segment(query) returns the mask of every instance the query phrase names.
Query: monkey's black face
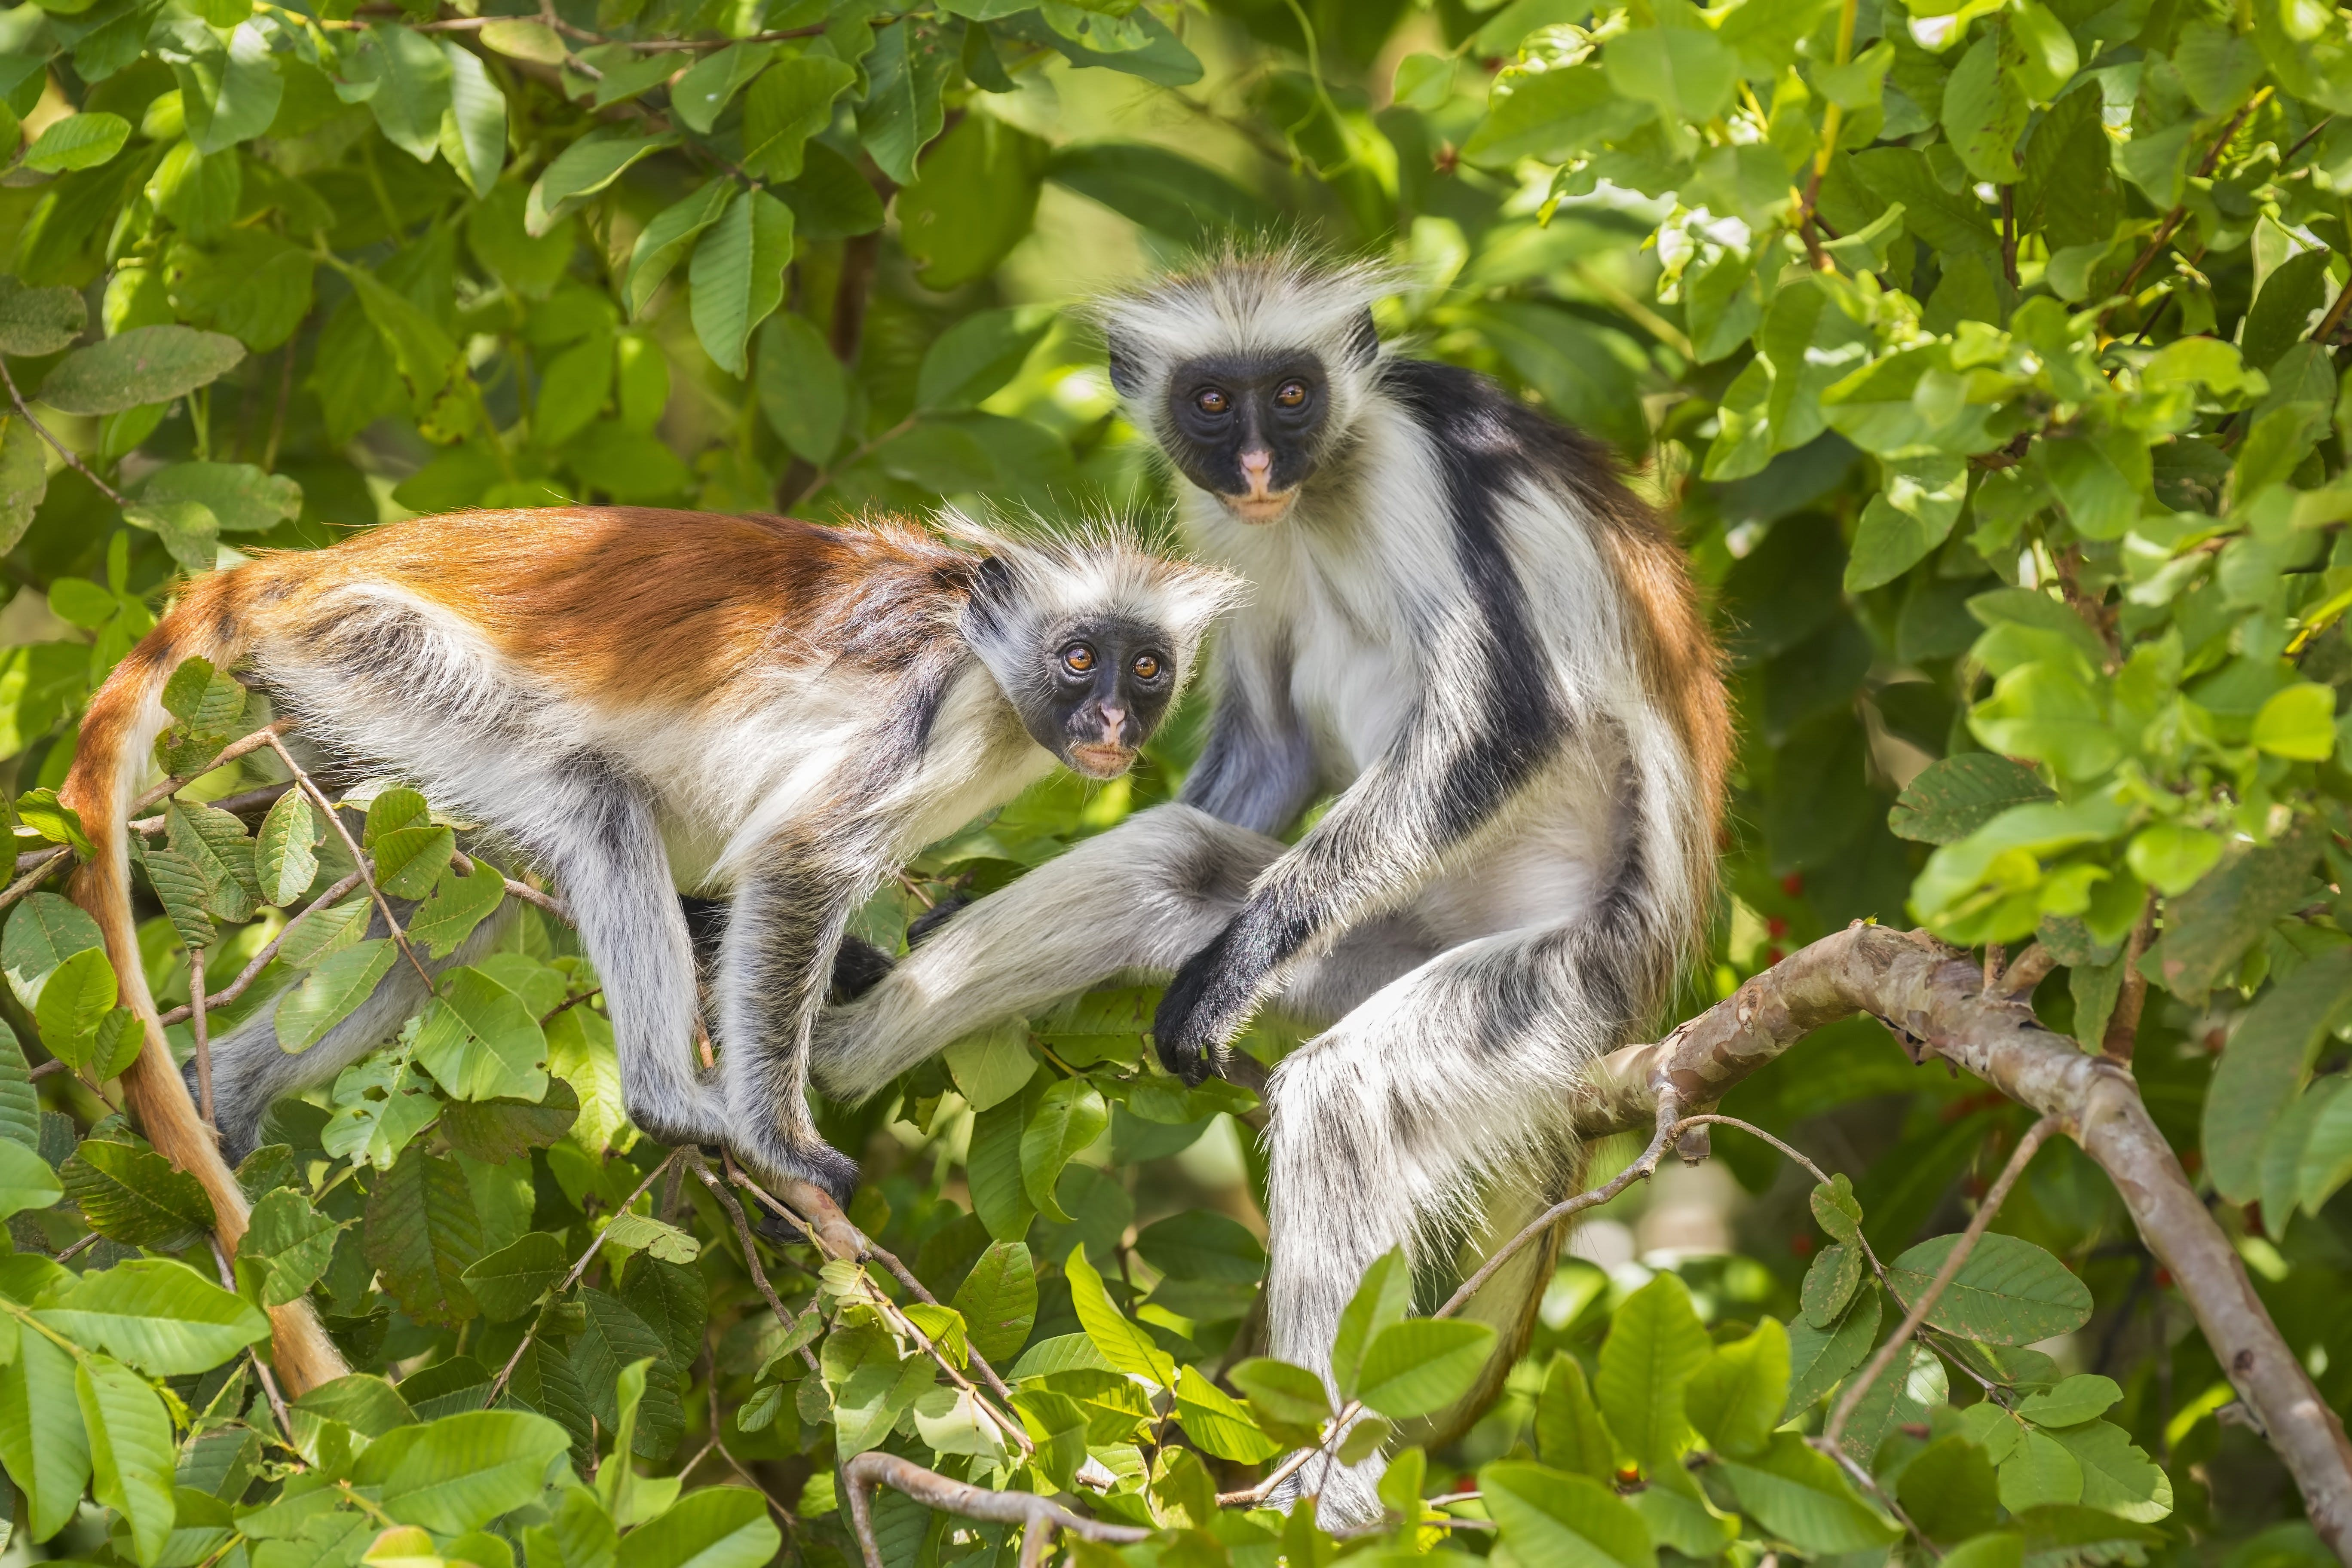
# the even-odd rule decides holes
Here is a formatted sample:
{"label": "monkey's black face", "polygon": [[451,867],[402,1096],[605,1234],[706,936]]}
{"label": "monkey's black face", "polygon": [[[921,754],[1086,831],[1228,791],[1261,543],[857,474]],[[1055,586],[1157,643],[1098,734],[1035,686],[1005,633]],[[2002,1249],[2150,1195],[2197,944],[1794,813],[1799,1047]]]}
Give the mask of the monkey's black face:
{"label": "monkey's black face", "polygon": [[1244,522],[1269,523],[1284,516],[1316,465],[1319,439],[1328,418],[1328,379],[1320,358],[1303,352],[1270,357],[1204,357],[1178,365],[1169,379],[1169,456],[1190,480],[1222,500]]}
{"label": "monkey's black face", "polygon": [[1045,643],[1046,671],[1024,707],[1023,720],[1032,737],[1070,766],[1092,778],[1110,779],[1125,772],[1162,718],[1177,687],[1173,652],[1169,639],[1158,628],[1121,617],[1092,617],[1069,624]]}

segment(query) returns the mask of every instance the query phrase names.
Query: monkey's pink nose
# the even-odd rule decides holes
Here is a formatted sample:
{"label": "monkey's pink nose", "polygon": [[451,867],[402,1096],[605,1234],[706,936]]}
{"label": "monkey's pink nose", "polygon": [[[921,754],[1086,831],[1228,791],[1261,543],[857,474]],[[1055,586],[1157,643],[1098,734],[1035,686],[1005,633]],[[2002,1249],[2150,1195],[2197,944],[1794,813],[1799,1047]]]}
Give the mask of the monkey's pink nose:
{"label": "monkey's pink nose", "polygon": [[1100,710],[1104,721],[1106,742],[1115,744],[1120,741],[1126,714],[1124,709],[1107,705]]}
{"label": "monkey's pink nose", "polygon": [[1272,457],[1270,450],[1263,448],[1252,448],[1242,453],[1240,462],[1253,499],[1263,498],[1270,493],[1270,474]]}

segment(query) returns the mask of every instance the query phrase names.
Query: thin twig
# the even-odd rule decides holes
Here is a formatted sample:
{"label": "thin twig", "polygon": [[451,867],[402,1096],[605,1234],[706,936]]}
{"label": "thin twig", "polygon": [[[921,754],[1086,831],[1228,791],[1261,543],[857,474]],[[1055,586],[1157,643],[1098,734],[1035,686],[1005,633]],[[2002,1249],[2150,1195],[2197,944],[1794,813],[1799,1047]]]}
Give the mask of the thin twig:
{"label": "thin twig", "polygon": [[0,376],[19,416],[63,458],[67,464],[78,471],[119,508],[127,508],[129,503],[122,494],[102,479],[32,415],[7,366],[4,356],[0,356]]}
{"label": "thin twig", "polygon": [[[335,883],[285,924],[276,938],[262,948],[231,984],[217,994],[209,996],[205,1005],[215,1011],[236,1001],[270,963],[297,927],[362,884],[362,875],[355,871]],[[164,1026],[188,1020],[193,1014],[193,1004],[162,1015],[159,1022]]]}
{"label": "thin twig", "polygon": [[[2185,202],[2176,205],[2166,216],[2147,246],[2137,258],[2114,293],[2127,298],[2134,293],[2137,279],[2150,262],[2161,252],[2188,214]],[[2275,89],[2265,86],[2255,92],[2229,121],[2200,163],[2194,177],[2210,177],[2224,151],[2244,122]]]}
{"label": "thin twig", "polygon": [[283,748],[278,737],[294,727],[294,720],[284,718],[229,743],[205,763],[188,773],[167,778],[132,798],[128,813],[134,816],[200,778],[266,745],[275,747],[283,754]]}
{"label": "thin twig", "polygon": [[92,1247],[103,1237],[101,1233],[93,1231],[76,1240],[56,1255],[53,1260],[59,1264],[63,1264]]}
{"label": "thin twig", "polygon": [[2116,1007],[2102,1036],[2102,1055],[2112,1060],[2128,1065],[2134,1053],[2138,1025],[2144,1005],[2147,982],[2139,966],[2153,936],[2158,897],[2153,886],[2147,892],[2139,919],[2133,928],[2123,952],[2121,981]]}
{"label": "thin twig", "polygon": [[1998,994],[2014,1000],[2026,1000],[2056,966],[2056,955],[2047,945],[2036,942],[2027,948],[2001,974]]}
{"label": "thin twig", "polygon": [[1850,1380],[1816,1445],[1827,1450],[1838,1446],[1847,1422],[1867,1391],[1888,1368],[1959,1271],[2043,1141],[2061,1127],[2056,1116],[2043,1116],[2026,1131],[1958,1242],[1951,1248],[1929,1283],[1909,1308],[1903,1321],[1860,1373]]}
{"label": "thin twig", "polygon": [[[511,878],[502,878],[506,894],[541,909],[569,925],[575,924],[568,905],[552,895]],[[452,860],[461,874],[469,877],[475,874],[478,862],[462,851],[453,851]]]}
{"label": "thin twig", "polygon": [[[753,1283],[781,1323],[788,1328],[795,1316],[785,1307],[769,1279],[757,1255],[752,1229],[739,1201],[709,1168],[698,1152],[687,1152],[688,1167],[701,1180],[731,1219],[745,1257],[747,1269]],[[814,1353],[804,1345],[800,1353],[811,1370],[818,1366]]]}
{"label": "thin twig", "polygon": [[843,1467],[847,1508],[867,1568],[884,1568],[872,1524],[871,1503],[874,1490],[884,1484],[929,1507],[979,1521],[1020,1525],[1024,1529],[1024,1560],[1031,1554],[1029,1538],[1065,1530],[1087,1541],[1116,1546],[1149,1540],[1151,1531],[1093,1520],[1075,1513],[1045,1497],[1031,1492],[992,1491],[947,1479],[898,1457],[876,1450],[856,1456]]}
{"label": "thin twig", "polygon": [[[297,1449],[289,1413],[277,1382],[267,1363],[248,1345],[247,1352],[278,1426],[286,1446],[290,1450]],[[215,1232],[208,1237],[223,1288],[232,1292],[236,1290],[235,1276],[226,1252]]]}
{"label": "thin twig", "polygon": [[369,868],[369,858],[341,820],[336,806],[295,760],[280,740],[272,732],[268,742],[295,778],[324,813],[327,819],[345,845],[385,921],[391,936],[424,982],[429,994],[439,994],[434,978],[415,952],[390,904]]}
{"label": "thin twig", "polygon": [[[240,816],[257,807],[271,805],[292,786],[291,781],[267,785],[204,803],[209,808]],[[128,824],[127,831],[151,838],[164,832],[168,825],[168,818],[162,815],[133,820]]]}
{"label": "thin twig", "polygon": [[60,846],[42,858],[37,864],[0,892],[0,909],[7,908],[30,892],[65,865],[71,862],[70,846]]}
{"label": "thin twig", "polygon": [[[866,1242],[868,1255],[884,1265],[919,1300],[930,1305],[940,1305],[933,1295],[926,1289],[899,1258],[870,1239]],[[1013,1398],[1012,1393],[980,1352],[967,1342],[968,1357],[993,1391],[1010,1405]]]}

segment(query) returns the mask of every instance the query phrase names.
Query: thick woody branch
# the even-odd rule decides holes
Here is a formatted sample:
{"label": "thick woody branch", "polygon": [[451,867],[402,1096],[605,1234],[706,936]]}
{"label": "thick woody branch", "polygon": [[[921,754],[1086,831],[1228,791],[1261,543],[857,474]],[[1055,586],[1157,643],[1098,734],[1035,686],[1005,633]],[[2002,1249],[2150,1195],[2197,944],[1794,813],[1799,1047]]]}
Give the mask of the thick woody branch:
{"label": "thick woody branch", "polygon": [[1152,1532],[1139,1527],[1114,1524],[1085,1518],[1038,1494],[1015,1491],[992,1491],[955,1481],[892,1455],[873,1450],[853,1458],[843,1468],[850,1515],[867,1568],[883,1568],[883,1559],[872,1528],[871,1505],[876,1488],[886,1485],[933,1509],[980,1521],[1019,1525],[1024,1528],[1024,1558],[1031,1561],[1032,1542],[1041,1544],[1055,1530],[1065,1530],[1087,1541],[1115,1545],[1145,1542]]}
{"label": "thick woody branch", "polygon": [[2055,1121],[2111,1178],[2148,1248],[2173,1278],[2239,1396],[2295,1479],[2312,1525],[2341,1560],[2352,1561],[2352,1445],[2265,1310],[2235,1252],[2147,1111],[2128,1069],[2043,1028],[2021,999],[1985,993],[1980,968],[1966,955],[1926,936],[1857,923],[1750,979],[1735,995],[1654,1044],[1624,1047],[1599,1062],[1577,1105],[1577,1126],[1588,1138],[1652,1125],[1662,1087],[1685,1105],[1708,1105],[1814,1029],[1862,1013],[1885,1022],[1916,1062],[1936,1057],[1974,1074],[2013,1100]]}

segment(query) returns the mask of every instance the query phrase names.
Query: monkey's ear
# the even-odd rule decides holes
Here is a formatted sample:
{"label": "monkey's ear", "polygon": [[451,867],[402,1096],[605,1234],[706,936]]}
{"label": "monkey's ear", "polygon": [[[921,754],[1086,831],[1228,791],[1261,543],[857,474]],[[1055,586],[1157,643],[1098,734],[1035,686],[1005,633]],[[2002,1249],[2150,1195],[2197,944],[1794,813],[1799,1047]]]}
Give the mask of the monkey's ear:
{"label": "monkey's ear", "polygon": [[1108,342],[1108,372],[1114,388],[1121,396],[1133,397],[1139,393],[1142,380],[1139,368],[1131,351],[1119,340],[1114,336]]}
{"label": "monkey's ear", "polygon": [[1360,365],[1369,365],[1377,358],[1381,344],[1377,328],[1370,310],[1367,308],[1358,319],[1350,331],[1349,347],[1351,358]]}
{"label": "monkey's ear", "polygon": [[976,598],[1000,599],[1007,594],[1013,583],[1013,568],[1003,559],[995,554],[982,557],[977,567]]}

